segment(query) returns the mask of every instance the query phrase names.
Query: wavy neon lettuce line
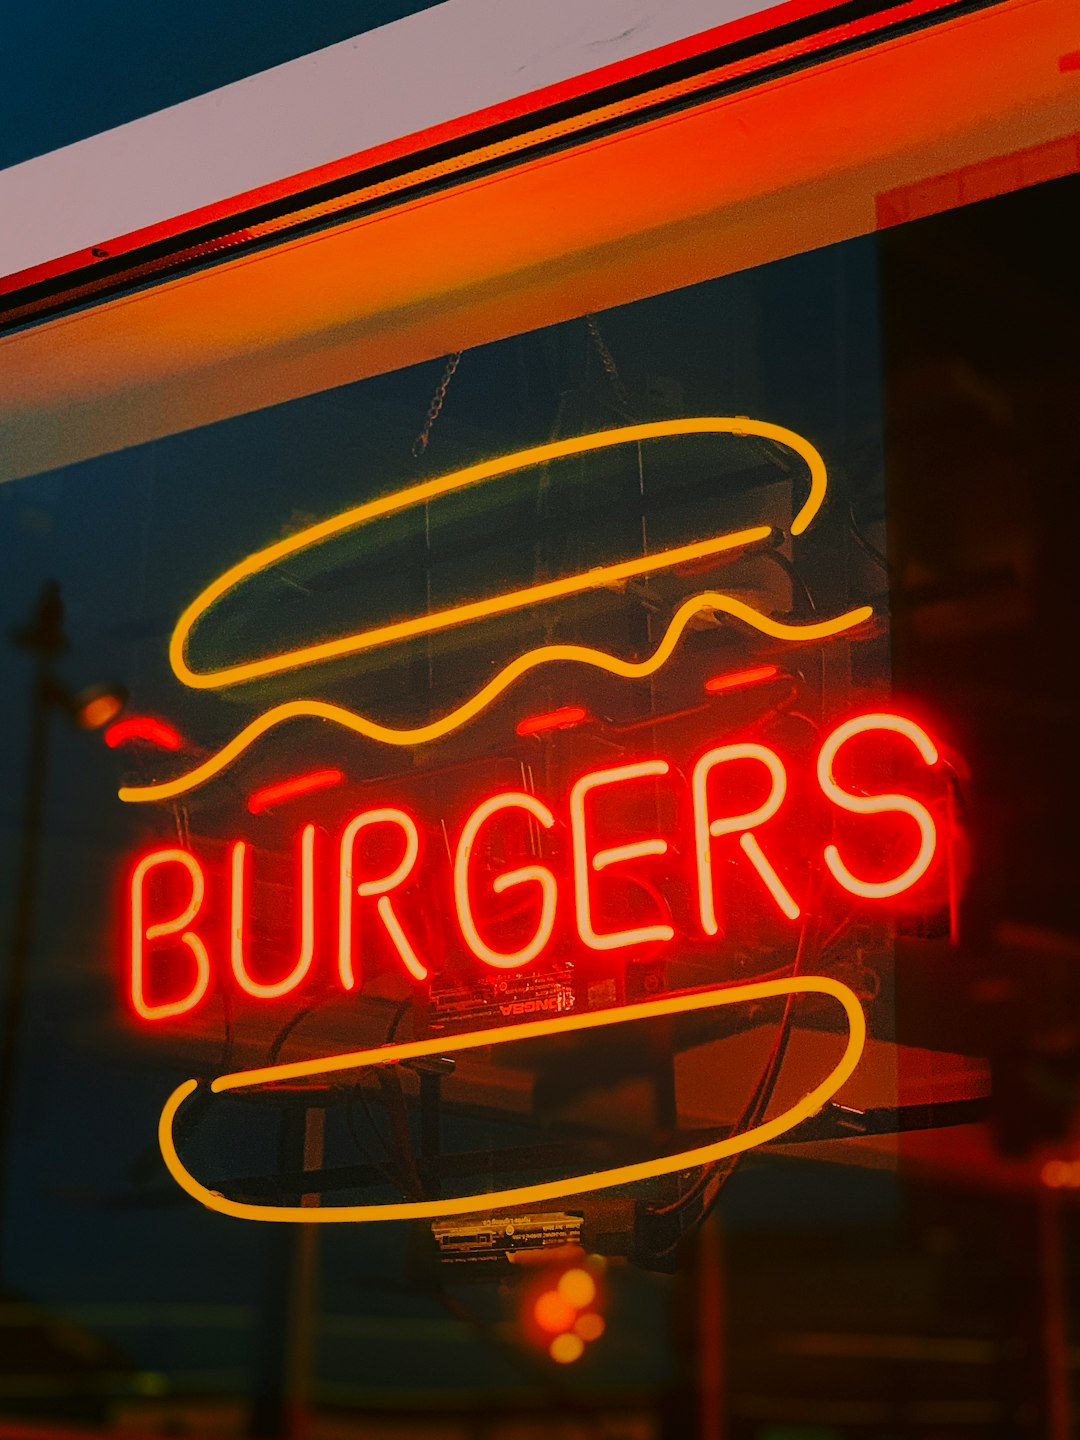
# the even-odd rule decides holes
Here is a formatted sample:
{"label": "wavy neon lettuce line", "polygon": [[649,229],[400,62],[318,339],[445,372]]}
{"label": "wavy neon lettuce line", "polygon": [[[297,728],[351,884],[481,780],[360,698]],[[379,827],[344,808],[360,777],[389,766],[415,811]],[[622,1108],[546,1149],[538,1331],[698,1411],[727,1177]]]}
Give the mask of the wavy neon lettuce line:
{"label": "wavy neon lettuce line", "polygon": [[793,643],[824,639],[849,630],[867,620],[873,612],[870,606],[859,607],[829,620],[794,625],[774,620],[731,596],[709,591],[689,598],[678,608],[654,653],[641,661],[629,661],[589,647],[567,644],[544,646],[517,657],[468,700],[438,719],[421,726],[399,728],[380,724],[341,706],[316,700],[297,700],[273,706],[248,724],[216,754],[182,776],[152,785],[122,787],[118,793],[122,802],[135,803],[166,800],[194,790],[224,771],[262,736],[288,720],[304,717],[327,720],[366,738],[396,746],[420,745],[442,738],[467,723],[496,700],[517,679],[541,665],[561,661],[584,664],[626,679],[644,678],[658,671],[667,662],[693,617],[704,612],[724,612],[768,636]]}
{"label": "wavy neon lettuce line", "polygon": [[722,987],[573,1016],[552,1018],[450,1037],[404,1043],[226,1075],[211,1082],[210,1092],[218,1093],[301,1078],[352,1071],[428,1055],[448,1053],[658,1017],[799,994],[826,995],[840,1004],[848,1027],[842,1056],[826,1077],[794,1105],[749,1130],[710,1144],[655,1159],[512,1189],[449,1198],[381,1204],[308,1207],[264,1205],[232,1200],[200,1183],[181,1161],[174,1140],[175,1119],[184,1103],[199,1087],[193,1078],[178,1086],[163,1106],[158,1129],[159,1146],[169,1174],[186,1193],[211,1210],[239,1219],[299,1223],[347,1223],[437,1218],[541,1202],[627,1184],[704,1165],[775,1140],[820,1110],[855,1071],[866,1042],[866,1022],[860,1003],[849,987],[828,977],[809,975]]}

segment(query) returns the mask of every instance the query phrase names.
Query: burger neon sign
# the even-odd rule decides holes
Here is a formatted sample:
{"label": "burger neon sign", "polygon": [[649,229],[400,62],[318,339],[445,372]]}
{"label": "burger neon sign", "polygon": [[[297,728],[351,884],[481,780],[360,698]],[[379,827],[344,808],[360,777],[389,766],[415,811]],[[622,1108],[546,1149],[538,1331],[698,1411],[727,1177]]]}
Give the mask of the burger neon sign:
{"label": "burger neon sign", "polygon": [[[935,802],[944,792],[936,743],[914,720],[877,707],[855,714],[818,736],[813,752],[782,752],[749,733],[714,733],[692,748],[649,754],[579,774],[563,787],[501,787],[475,798],[460,815],[433,814],[388,792],[342,813],[333,826],[302,822],[295,833],[291,949],[268,964],[251,934],[256,855],[245,839],[226,840],[213,856],[174,842],[143,854],[128,872],[127,970],[132,1008],[146,1022],[172,1022],[196,1010],[216,984],[259,1005],[282,1005],[316,975],[345,994],[363,988],[375,953],[421,987],[447,959],[486,975],[541,968],[569,948],[583,966],[720,941],[729,927],[732,883],[765,925],[795,927],[827,891],[835,902],[870,908],[910,905],[940,870]],[[755,437],[787,448],[806,465],[810,492],[790,523],[791,536],[803,534],[826,500],[827,472],[818,450],[792,430],[747,418],[705,417],[630,426],[545,445],[470,467],[354,508],[267,547],[230,567],[183,611],[169,643],[175,677],[193,690],[221,690],[345,660],[361,666],[369,652],[664,573],[675,574],[774,542],[772,526],[746,527],[330,638],[208,667],[190,654],[218,604],[290,557],[399,513],[552,461],[675,436]],[[445,1216],[563,1197],[701,1165],[774,1138],[817,1111],[854,1071],[866,1037],[861,1005],[848,987],[826,976],[792,975],[698,990],[627,1004],[238,1072],[210,1081],[212,1094],[285,1083],[433,1055],[804,993],[825,995],[844,1012],[847,1033],[842,1056],[828,1076],[795,1106],[746,1133],[658,1159],[500,1192],[402,1203],[291,1208],[235,1202],[207,1188],[186,1168],[175,1146],[174,1119],[199,1082],[180,1085],[163,1109],[158,1135],[167,1166],[183,1189],[213,1209],[245,1218],[326,1222]],[[869,605],[797,625],[777,618],[733,594],[709,588],[682,598],[650,652],[635,660],[580,644],[548,643],[520,652],[456,706],[420,724],[400,726],[316,697],[285,700],[258,714],[216,751],[178,775],[120,788],[120,800],[136,806],[176,800],[209,785],[292,719],[320,719],[376,745],[416,748],[457,737],[533,670],[566,662],[633,682],[663,671],[698,618],[729,619],[783,647],[828,640],[859,630],[873,615]],[[247,807],[255,815],[275,796],[299,796],[344,781],[342,770],[325,769],[258,791]],[[582,719],[583,709],[567,705],[543,720],[555,728]],[[903,785],[866,786],[866,773],[901,773]],[[432,954],[431,914],[439,916],[440,954]],[[763,665],[744,674],[767,679],[778,667]],[[628,885],[638,887],[634,905],[623,905]],[[872,832],[877,845],[868,851],[859,836]]]}

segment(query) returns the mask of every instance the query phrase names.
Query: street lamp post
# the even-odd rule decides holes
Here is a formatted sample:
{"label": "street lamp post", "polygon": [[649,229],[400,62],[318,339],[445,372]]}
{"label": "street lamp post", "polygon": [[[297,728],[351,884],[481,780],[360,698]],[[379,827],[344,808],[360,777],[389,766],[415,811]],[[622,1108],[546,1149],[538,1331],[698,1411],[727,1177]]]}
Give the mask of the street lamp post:
{"label": "street lamp post", "polygon": [[80,695],[71,694],[56,677],[56,664],[69,648],[59,585],[54,581],[46,581],[28,623],[11,634],[12,643],[34,656],[29,730],[24,777],[22,817],[0,1036],[0,1274],[3,1268],[8,1196],[10,1136],[19,1040],[34,922],[44,807],[50,711],[59,707],[84,728],[97,729],[115,716],[125,701],[120,687],[97,687]]}

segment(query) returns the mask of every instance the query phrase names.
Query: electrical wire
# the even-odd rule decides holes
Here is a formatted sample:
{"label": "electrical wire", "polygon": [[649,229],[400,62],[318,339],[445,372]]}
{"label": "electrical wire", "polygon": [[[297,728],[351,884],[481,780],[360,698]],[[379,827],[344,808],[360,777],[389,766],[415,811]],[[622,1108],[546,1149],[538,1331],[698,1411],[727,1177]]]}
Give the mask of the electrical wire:
{"label": "electrical wire", "polygon": [[[785,1056],[790,1032],[790,1020],[795,996],[789,995],[786,999],[773,1048],[744,1109],[730,1133],[739,1133],[757,1124],[769,1103]],[[663,1216],[680,1214],[700,1195],[706,1190],[713,1179],[721,1174],[725,1181],[740,1157],[716,1161],[702,1169],[687,1191],[668,1204],[651,1208],[654,1215]],[[801,963],[810,924],[808,919],[801,929],[800,938],[793,961],[782,973],[786,976],[796,977],[800,972]]]}
{"label": "electrical wire", "polygon": [[[307,1006],[292,1015],[273,1040],[268,1052],[268,1065],[276,1063],[285,1041],[304,1020],[331,1001],[342,999],[340,990],[333,988],[326,991]],[[411,995],[397,1005],[391,1024],[384,1039],[384,1044],[389,1044],[394,1038],[404,1014],[412,1005]]]}
{"label": "electrical wire", "polygon": [[[690,1222],[680,1226],[678,1236],[671,1244],[655,1254],[656,1259],[665,1258],[675,1250],[686,1232],[706,1220],[714,1207],[724,1186],[745,1156],[735,1155],[704,1167],[689,1189],[667,1205],[652,1208],[654,1216],[681,1218],[698,1199],[702,1202]],[[730,1133],[740,1133],[761,1123],[773,1095],[785,1058],[792,1030],[791,1021],[796,996],[790,994],[786,999],[773,1048],[747,1103]],[[817,926],[811,909],[803,926],[790,971],[792,978],[802,973],[807,953],[811,948]]]}
{"label": "electrical wire", "polygon": [[[721,1160],[704,1168],[688,1190],[667,1205],[653,1208],[653,1215],[681,1217],[698,1198],[702,1202],[692,1220],[680,1226],[679,1236],[654,1257],[661,1260],[671,1254],[689,1229],[704,1223],[715,1207],[724,1186],[745,1157],[745,1153]],[[780,1074],[790,1039],[792,1014],[796,996],[788,994],[773,1049],[748,1102],[731,1133],[739,1133],[760,1123],[768,1108]],[[792,978],[800,974],[811,950],[817,957],[842,934],[847,921],[833,931],[824,946],[818,942],[820,883],[809,900],[790,972]],[[817,731],[819,727],[809,716],[801,716]]]}
{"label": "electrical wire", "polygon": [[335,996],[336,992],[328,992],[293,1015],[280,1030],[271,1043],[268,1053],[268,1064],[272,1065],[277,1062],[282,1048],[289,1035],[307,1018]]}
{"label": "electrical wire", "polygon": [[386,1161],[390,1160],[390,1148],[379,1129],[367,1101],[361,1081],[368,1071],[361,1071],[357,1077],[357,1083],[349,1087],[345,1099],[344,1115],[349,1134],[359,1154],[397,1191],[401,1188],[397,1179],[385,1163],[370,1155],[370,1147],[366,1145],[356,1126],[353,1105],[359,1100],[371,1130],[378,1140]]}
{"label": "electrical wire", "polygon": [[[344,1113],[347,1129],[359,1153],[366,1158],[384,1179],[407,1198],[422,1198],[421,1194],[409,1193],[414,1188],[420,1187],[408,1134],[407,1115],[404,1129],[405,1139],[404,1154],[398,1154],[402,1139],[384,1090],[384,1101],[391,1116],[391,1141],[385,1138],[376,1120],[364,1091],[363,1078],[371,1073],[374,1067],[369,1067],[357,1073],[353,1085],[339,1087],[345,1097]],[[373,1135],[377,1138],[386,1163],[373,1159],[356,1126],[353,1107],[356,1103],[360,1104]],[[412,996],[408,996],[396,1008],[383,1042],[389,1046],[395,1038],[402,1019],[412,1005]],[[398,1174],[386,1167],[398,1159]],[[381,1087],[382,1075],[376,1072]],[[402,1184],[402,1173],[408,1183]]]}
{"label": "electrical wire", "polygon": [[872,544],[860,530],[854,511],[854,502],[850,501],[848,507],[849,529],[856,542],[866,555],[889,576],[893,576],[894,570],[887,557]]}

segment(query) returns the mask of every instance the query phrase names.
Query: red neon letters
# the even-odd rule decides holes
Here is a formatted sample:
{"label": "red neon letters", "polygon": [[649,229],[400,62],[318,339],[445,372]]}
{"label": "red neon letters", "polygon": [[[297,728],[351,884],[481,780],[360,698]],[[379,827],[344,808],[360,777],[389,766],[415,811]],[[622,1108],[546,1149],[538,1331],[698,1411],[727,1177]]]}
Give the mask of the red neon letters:
{"label": "red neon letters", "polygon": [[[765,746],[754,743],[723,745],[705,753],[693,768],[692,784],[699,906],[702,929],[708,936],[719,933],[715,904],[711,839],[738,832],[740,845],[781,911],[791,920],[798,918],[800,910],[766,857],[752,831],[776,814],[784,800],[787,789],[787,774],[779,757]],[[720,766],[739,761],[750,761],[763,765],[770,778],[770,790],[764,802],[752,811],[731,817],[710,818],[707,794],[711,773]]]}
{"label": "red neon letters", "polygon": [[473,812],[463,828],[455,855],[453,875],[456,911],[463,938],[470,951],[483,962],[496,968],[517,968],[536,958],[548,943],[554,926],[556,908],[557,880],[549,868],[539,865],[530,865],[500,874],[492,883],[494,894],[500,894],[513,887],[531,882],[539,884],[541,901],[540,915],[532,939],[519,950],[508,953],[495,950],[483,940],[476,925],[470,893],[470,874],[473,851],[481,828],[488,819],[499,811],[514,808],[525,812],[546,829],[551,829],[556,821],[550,809],[534,797],[525,793],[503,793],[495,796],[479,805]]}
{"label": "red neon letters", "polygon": [[[201,939],[187,928],[199,915],[205,895],[205,877],[199,862],[185,850],[170,847],[146,856],[136,865],[131,882],[131,995],[135,1011],[146,1020],[166,1019],[189,1011],[201,1001],[209,986],[211,968],[208,952]],[[155,1003],[146,1000],[145,976],[147,943],[153,940],[177,935],[195,960],[195,973],[189,991],[179,999]],[[176,865],[186,870],[190,879],[190,895],[179,915],[147,925],[145,914],[147,878],[153,870]]]}
{"label": "red neon letters", "polygon": [[[406,970],[418,981],[426,979],[428,971],[411,944],[394,909],[388,893],[402,885],[411,875],[419,855],[419,834],[415,821],[404,811],[394,808],[383,808],[357,814],[346,826],[341,843],[339,902],[339,975],[344,989],[352,990],[356,984],[353,956],[353,894],[360,897],[377,896],[377,912]],[[354,886],[354,863],[357,838],[363,829],[378,825],[392,825],[400,830],[404,838],[404,852],[399,862],[387,875],[362,880]]]}
{"label": "red neon letters", "polygon": [[575,909],[579,939],[590,949],[605,951],[648,942],[668,942],[675,936],[670,924],[660,923],[599,934],[594,928],[590,890],[590,872],[600,872],[613,865],[667,853],[668,842],[658,836],[590,852],[586,811],[586,798],[593,790],[669,774],[670,766],[666,760],[652,760],[587,774],[577,781],[570,791],[570,809],[574,879]]}
{"label": "red neon letters", "polygon": [[[591,952],[635,951],[641,945],[667,945],[677,935],[660,888],[665,873],[694,902],[680,921],[687,938],[709,939],[726,933],[725,894],[737,880],[740,896],[758,894],[776,923],[798,921],[808,853],[795,860],[782,843],[786,827],[802,832],[798,795],[814,794],[827,815],[808,860],[831,878],[835,892],[873,903],[905,894],[930,871],[937,849],[937,828],[927,805],[907,794],[865,793],[857,780],[876,743],[901,765],[937,766],[938,750],[921,726],[894,714],[872,713],[841,723],[824,739],[812,768],[793,778],[775,750],[753,741],[712,746],[676,772],[667,759],[652,758],[584,774],[571,785],[562,814],[534,795],[510,790],[483,799],[449,838],[449,876],[441,842],[424,852],[418,820],[400,807],[369,808],[352,816],[342,828],[331,879],[336,897],[337,975],[343,991],[353,991],[367,973],[372,946],[419,983],[429,976],[431,934],[420,915],[450,918],[449,950],[499,970],[517,969],[544,956],[558,936]],[[291,993],[308,977],[331,941],[319,896],[315,826],[308,823],[298,835],[299,877],[295,891],[299,942],[287,971],[249,954],[250,856],[242,839],[232,844],[225,879],[229,896],[213,912],[206,906],[207,874],[197,857],[175,846],[148,854],[133,868],[130,891],[130,975],[133,1009],[147,1021],[174,1017],[193,1010],[209,991],[213,953],[223,951],[236,986],[253,999],[272,1000]],[[612,902],[629,886],[648,906],[611,922]],[[888,835],[875,860],[861,859],[857,839],[867,828]],[[656,833],[661,813],[681,816],[671,837]],[[218,911],[229,916],[225,945],[216,931]],[[522,865],[495,858],[519,854]],[[254,968],[278,978],[254,978]]]}
{"label": "red neon letters", "polygon": [[240,988],[255,998],[270,999],[285,995],[301,983],[310,968],[314,955],[315,931],[314,904],[314,848],[315,826],[308,824],[301,835],[300,924],[300,954],[292,970],[281,980],[275,983],[257,982],[248,972],[245,953],[245,898],[246,844],[240,840],[232,847],[231,868],[230,956],[233,974]]}
{"label": "red neon letters", "polygon": [[825,847],[824,858],[830,871],[838,883],[853,894],[868,899],[889,898],[909,889],[928,869],[936,850],[937,836],[935,824],[927,808],[910,797],[900,795],[858,796],[849,793],[837,784],[833,774],[833,766],[840,749],[857,736],[877,731],[892,731],[910,740],[925,763],[931,767],[939,761],[937,749],[926,732],[910,720],[886,714],[868,714],[854,718],[836,728],[822,745],[817,764],[818,781],[824,794],[842,809],[853,813],[867,815],[894,811],[908,815],[917,825],[920,838],[917,855],[899,875],[880,882],[860,881],[846,866],[835,844]]}

